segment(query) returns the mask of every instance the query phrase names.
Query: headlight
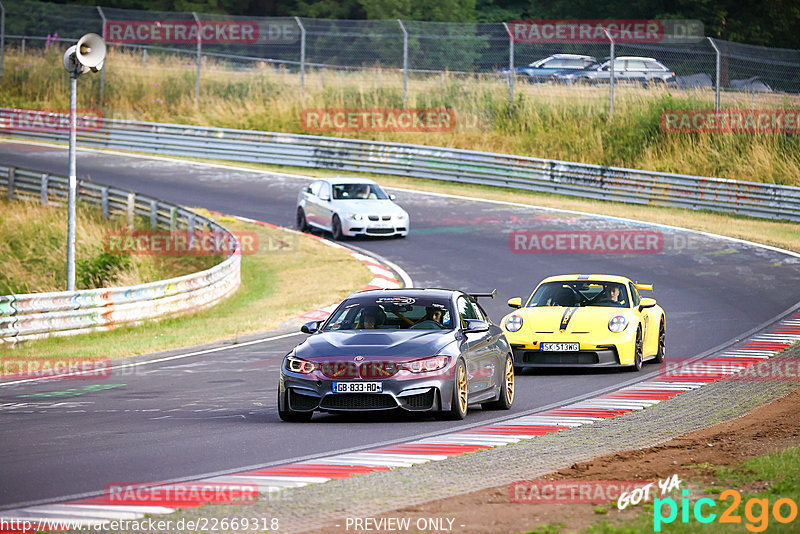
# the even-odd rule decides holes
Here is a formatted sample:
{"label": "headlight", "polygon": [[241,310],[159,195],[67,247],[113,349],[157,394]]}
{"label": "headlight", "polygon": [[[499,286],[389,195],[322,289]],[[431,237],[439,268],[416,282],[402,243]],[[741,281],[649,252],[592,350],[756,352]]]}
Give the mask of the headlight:
{"label": "headlight", "polygon": [[305,374],[310,374],[317,368],[317,364],[309,361],[289,356],[286,360],[286,369],[293,372]]}
{"label": "headlight", "polygon": [[627,319],[622,315],[616,315],[609,321],[608,325],[608,329],[612,332],[619,332],[623,331],[626,327],[628,323]]}
{"label": "headlight", "polygon": [[512,332],[516,332],[520,330],[523,324],[523,319],[521,315],[517,314],[513,314],[506,318],[505,325],[506,330]]}
{"label": "headlight", "polygon": [[446,356],[435,356],[433,357],[425,358],[407,362],[402,364],[402,369],[414,373],[421,373],[437,371],[444,368],[448,365],[450,357]]}
{"label": "headlight", "polygon": [[364,219],[364,216],[361,214],[354,214],[350,213],[352,214],[347,214],[347,218],[353,220],[360,221]]}

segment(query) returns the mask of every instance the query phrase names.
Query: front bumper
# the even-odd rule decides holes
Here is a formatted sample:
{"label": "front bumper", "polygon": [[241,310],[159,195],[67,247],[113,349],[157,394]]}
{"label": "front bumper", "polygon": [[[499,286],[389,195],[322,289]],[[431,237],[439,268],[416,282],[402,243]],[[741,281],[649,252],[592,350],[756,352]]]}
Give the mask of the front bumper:
{"label": "front bumper", "polygon": [[591,349],[583,349],[573,352],[542,351],[537,349],[511,344],[515,367],[528,368],[583,367],[617,367],[622,366],[619,357],[616,346],[598,347]]}
{"label": "front bumper", "polygon": [[[514,355],[514,365],[521,368],[544,367],[624,367],[634,364],[635,330],[630,329],[619,333],[612,333],[602,336],[591,336],[592,342],[587,341],[588,334],[572,334],[544,333],[536,334],[535,341],[529,339],[528,334],[522,335],[505,332]],[[541,351],[542,343],[563,343],[566,342],[579,342],[579,350],[567,352]]]}
{"label": "front bumper", "polygon": [[324,378],[309,378],[283,370],[279,387],[279,403],[282,410],[289,409],[296,412],[310,412],[315,411],[338,412],[382,411],[399,409],[414,412],[436,412],[450,409],[454,385],[453,378],[439,374],[432,377],[393,379],[382,380],[382,393],[332,393],[332,385],[336,380]]}
{"label": "front bumper", "polygon": [[342,223],[342,231],[344,235],[353,237],[356,236],[407,236],[409,228],[408,221],[398,221],[393,219],[389,221],[356,220],[346,219]]}

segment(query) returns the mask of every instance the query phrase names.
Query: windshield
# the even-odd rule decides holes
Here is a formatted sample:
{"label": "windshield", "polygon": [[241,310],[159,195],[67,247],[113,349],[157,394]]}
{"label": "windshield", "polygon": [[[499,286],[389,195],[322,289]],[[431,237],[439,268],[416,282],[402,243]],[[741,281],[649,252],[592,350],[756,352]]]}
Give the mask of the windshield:
{"label": "windshield", "polygon": [[568,282],[550,282],[539,285],[526,307],[559,306],[567,307],[582,306],[611,307],[629,307],[628,295],[624,284],[615,282],[581,281]]}
{"label": "windshield", "polygon": [[364,297],[349,298],[336,310],[323,329],[323,331],[382,329],[450,330],[454,328],[449,300],[442,298],[394,296],[388,297]]}
{"label": "windshield", "polygon": [[333,184],[333,198],[345,200],[350,199],[379,199],[384,200],[389,198],[377,184],[361,183],[351,183],[349,184]]}

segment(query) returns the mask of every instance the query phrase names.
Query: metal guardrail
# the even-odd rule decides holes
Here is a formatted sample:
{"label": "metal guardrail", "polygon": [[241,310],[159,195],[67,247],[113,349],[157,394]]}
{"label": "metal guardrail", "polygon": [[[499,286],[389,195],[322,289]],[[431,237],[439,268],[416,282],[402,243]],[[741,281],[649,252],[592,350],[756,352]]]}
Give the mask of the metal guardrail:
{"label": "metal guardrail", "polygon": [[[176,314],[192,312],[211,306],[237,289],[240,284],[240,246],[231,232],[214,221],[178,206],[136,193],[92,182],[80,181],[77,200],[102,208],[103,216],[125,214],[130,227],[137,215],[149,218],[151,229],[164,228],[174,232],[184,227],[188,232],[200,231],[221,232],[230,236],[236,247],[224,261],[207,270],[166,280],[126,287],[0,296],[0,342],[12,342],[56,335],[70,335],[141,323],[145,321]],[[66,204],[68,181],[66,177],[17,168],[0,166],[0,188],[9,199],[39,200],[43,205]]]}
{"label": "metal guardrail", "polygon": [[[467,150],[397,143],[387,143],[340,138],[106,119],[98,123],[98,128],[78,133],[78,141],[81,146],[220,160],[330,169],[345,172],[364,172],[495,186],[630,203],[711,210],[764,218],[800,221],[800,187],[638,170]],[[10,130],[5,127],[0,132],[41,140],[67,142],[68,132],[50,131]],[[0,108],[0,124],[16,124],[11,118],[21,110]]]}

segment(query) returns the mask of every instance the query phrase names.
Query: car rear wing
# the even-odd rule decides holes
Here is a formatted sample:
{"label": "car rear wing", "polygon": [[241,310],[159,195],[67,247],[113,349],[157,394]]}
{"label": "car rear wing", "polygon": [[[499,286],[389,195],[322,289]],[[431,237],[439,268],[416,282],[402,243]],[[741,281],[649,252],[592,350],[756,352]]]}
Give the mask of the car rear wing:
{"label": "car rear wing", "polygon": [[637,288],[635,289],[651,291],[653,290],[653,284],[634,283],[636,284],[633,285]]}
{"label": "car rear wing", "polygon": [[494,289],[491,292],[487,293],[472,292],[467,294],[471,300],[475,301],[479,298],[495,298],[497,291],[498,290]]}

